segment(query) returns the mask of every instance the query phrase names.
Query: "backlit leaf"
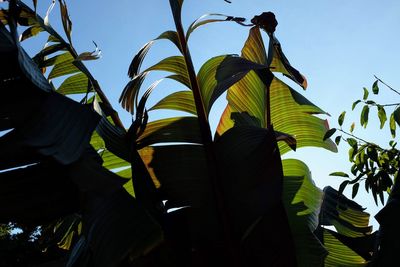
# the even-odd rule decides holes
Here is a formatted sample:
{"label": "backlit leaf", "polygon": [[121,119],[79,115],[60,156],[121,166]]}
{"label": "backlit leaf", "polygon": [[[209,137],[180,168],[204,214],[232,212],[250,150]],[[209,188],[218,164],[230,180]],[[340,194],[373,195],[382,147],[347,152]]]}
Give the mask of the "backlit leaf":
{"label": "backlit leaf", "polygon": [[63,82],[57,90],[57,92],[58,92],[65,95],[70,94],[74,94],[87,93],[88,91],[89,81],[87,76],[83,73],[78,73],[65,79]]}
{"label": "backlit leaf", "polygon": [[364,87],[363,90],[364,91],[363,96],[363,100],[366,100],[368,97],[369,93],[368,89]]}
{"label": "backlit leaf", "polygon": [[369,114],[369,106],[367,105],[365,105],[362,110],[360,117],[360,121],[361,127],[362,125],[365,129],[367,127]]}
{"label": "backlit leaf", "polygon": [[174,43],[179,50],[181,50],[178,37],[176,32],[174,31],[166,31],[160,35],[155,39],[150,41],[143,46],[135,56],[132,60],[132,61],[129,67],[128,73],[128,77],[133,78],[140,73],[139,72],[142,63],[149,50],[153,44],[155,40],[167,39]]}
{"label": "backlit leaf", "polygon": [[355,123],[353,122],[350,127],[350,133],[353,133],[355,127]]}
{"label": "backlit leaf", "polygon": [[68,52],[65,53],[60,55],[59,55],[54,58],[50,59],[47,61],[53,63],[52,59],[54,59],[54,66],[50,73],[49,74],[48,79],[51,79],[59,77],[65,75],[75,73],[79,71],[79,69],[73,64],[74,60],[73,56]]}
{"label": "backlit leaf", "polygon": [[390,131],[393,138],[397,137],[396,136],[396,125],[395,116],[393,112],[390,117]]}
{"label": "backlit leaf", "polygon": [[35,36],[44,30],[43,29],[43,28],[39,26],[32,26],[27,29],[21,34],[20,39],[21,42],[31,37]]}
{"label": "backlit leaf", "polygon": [[343,172],[334,172],[329,174],[331,176],[332,176],[347,177],[348,179],[349,175]]}
{"label": "backlit leaf", "polygon": [[346,111],[343,111],[338,118],[338,123],[341,127],[343,123],[345,117]]}
{"label": "backlit leaf", "polygon": [[387,120],[387,118],[385,110],[382,106],[377,106],[378,112],[378,117],[380,121],[380,129],[382,129],[385,124],[385,123]]}
{"label": "backlit leaf", "polygon": [[190,113],[194,115],[198,115],[197,114],[194,102],[193,95],[192,91],[178,91],[167,96],[161,100],[156,104],[148,110],[167,109],[181,111]]}

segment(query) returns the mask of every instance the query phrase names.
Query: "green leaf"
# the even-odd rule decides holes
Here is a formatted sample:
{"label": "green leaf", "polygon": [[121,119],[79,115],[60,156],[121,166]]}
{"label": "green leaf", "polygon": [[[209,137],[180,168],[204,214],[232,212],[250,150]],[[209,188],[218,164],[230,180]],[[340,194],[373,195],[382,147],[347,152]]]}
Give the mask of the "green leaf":
{"label": "green leaf", "polygon": [[161,100],[148,110],[167,109],[181,111],[190,113],[194,115],[197,115],[196,108],[194,102],[193,95],[192,91],[179,91],[171,94],[167,96]]}
{"label": "green leaf", "polygon": [[360,205],[346,197],[341,193],[346,185],[350,182],[345,180],[340,187],[339,192],[330,187],[324,187],[324,201],[321,210],[320,216],[321,220],[320,224],[326,226],[335,226],[338,233],[350,237],[361,237],[372,233],[372,228],[369,224],[370,215],[364,211],[364,209]]}
{"label": "green leaf", "polygon": [[139,72],[142,63],[149,50],[153,44],[156,40],[166,39],[169,40],[176,45],[177,48],[181,51],[179,40],[177,33],[174,31],[166,31],[153,40],[150,41],[143,46],[135,56],[132,60],[132,61],[129,67],[128,73],[128,77],[133,78],[140,73]]}
{"label": "green leaf", "polygon": [[347,141],[350,146],[354,148],[355,147],[356,148],[357,147],[357,143],[356,139],[352,138],[347,138]]}
{"label": "green leaf", "polygon": [[372,90],[374,94],[378,94],[379,93],[378,80],[377,80],[373,83],[372,88]]}
{"label": "green leaf", "polygon": [[[323,147],[332,151],[337,151],[336,146],[332,140],[328,139],[323,142],[323,137],[329,129],[328,122],[313,115],[316,114],[327,114],[294,90],[278,79],[274,78],[270,86],[271,118],[275,130],[289,134],[296,137],[297,143],[297,147],[312,146]],[[221,135],[227,130],[235,125],[235,121],[248,121],[253,125],[258,122],[259,127],[266,127],[266,86],[260,78],[254,71],[250,71],[248,74],[235,84],[230,87],[227,93],[228,104],[221,118],[217,128],[217,134]],[[242,57],[248,60],[261,64],[266,64],[266,54],[259,29],[253,27],[242,51]],[[280,142],[279,147],[282,154],[292,150],[285,144]],[[238,118],[246,117],[242,120]]]}
{"label": "green leaf", "polygon": [[43,29],[43,28],[39,26],[32,26],[27,29],[21,34],[20,39],[21,42],[31,37],[35,36],[44,30]]}
{"label": "green leaf", "polygon": [[231,55],[224,56],[220,56],[212,58],[203,64],[197,76],[202,94],[203,101],[206,111],[209,112],[213,104],[221,94],[225,92],[230,87],[242,79],[249,71],[267,69],[266,65],[258,64],[237,56]]}
{"label": "green leaf", "polygon": [[382,106],[377,106],[378,112],[378,117],[380,121],[380,129],[382,129],[385,124],[385,123],[387,120],[387,118],[385,110]]}
{"label": "green leaf", "polygon": [[364,90],[363,99],[364,100],[366,100],[368,97],[369,93],[368,89],[364,87],[363,90]]}
{"label": "green leaf", "polygon": [[396,121],[397,125],[399,125],[400,127],[400,107],[397,107],[393,113],[394,119]]}
{"label": "green leaf", "polygon": [[334,172],[329,174],[331,176],[332,176],[347,177],[348,179],[349,175],[343,172]]}
{"label": "green leaf", "polygon": [[352,105],[352,110],[354,110],[357,105],[357,104],[361,102],[361,100],[359,100],[355,101]]}
{"label": "green leaf", "polygon": [[352,188],[352,198],[354,199],[358,192],[359,186],[360,184],[359,183],[355,183]]}
{"label": "green leaf", "polygon": [[[275,130],[289,134],[296,137],[297,143],[297,147],[311,146],[322,147],[332,151],[338,151],[332,140],[328,139],[323,142],[323,137],[329,129],[327,121],[312,115],[315,114],[327,114],[310,102],[301,95],[276,78],[272,82],[270,87],[271,95],[271,110],[272,120]],[[257,120],[259,126],[265,127],[265,121],[264,117],[265,107],[261,106],[265,102],[264,85],[254,72],[250,72],[244,78],[234,85],[228,91],[228,106],[222,116],[217,129],[219,135],[234,125],[236,120],[240,117],[244,116],[253,118],[252,125]],[[280,143],[279,147],[282,154],[291,150],[286,144]],[[254,88],[252,91],[246,92],[246,88]]]}
{"label": "green leaf", "polygon": [[79,71],[79,69],[73,64],[74,60],[73,56],[68,52],[65,53],[57,56],[53,58],[48,60],[47,62],[53,63],[54,61],[54,66],[50,73],[49,74],[48,79],[52,79],[65,75],[75,73]]}
{"label": "green leaf", "polygon": [[57,92],[58,92],[65,95],[71,94],[75,94],[86,93],[91,90],[87,87],[89,86],[89,81],[87,76],[83,73],[78,73],[65,79],[58,89],[57,88]]}
{"label": "green leaf", "polygon": [[284,54],[281,46],[275,35],[269,35],[270,38],[268,52],[268,59],[267,63],[271,68],[272,71],[276,72],[280,72],[287,77],[291,79],[299,85],[305,90],[307,87],[307,80],[299,71],[292,67],[290,63]]}
{"label": "green leaf", "polygon": [[314,232],[317,228],[319,220],[319,212],[321,207],[323,196],[321,191],[314,183],[311,177],[311,173],[307,166],[301,161],[293,159],[286,159],[282,161],[284,171],[283,196],[283,201],[285,206],[295,245],[298,266],[322,266],[326,254],[326,250],[321,245]]}
{"label": "green leaf", "polygon": [[147,72],[155,70],[162,71],[172,72],[173,73],[180,76],[182,83],[183,84],[189,88],[191,88],[189,79],[185,60],[183,56],[172,56],[162,60],[154,65],[148,68],[144,71],[142,72]]}
{"label": "green leaf", "polygon": [[338,123],[341,127],[343,123],[345,117],[346,111],[343,111],[338,118]]}
{"label": "green leaf", "polygon": [[123,167],[127,167],[131,165],[130,163],[120,158],[114,154],[107,150],[106,150],[100,154],[103,160],[103,167],[107,168],[109,170],[117,169]]}
{"label": "green leaf", "polygon": [[350,248],[340,241],[327,229],[323,229],[323,243],[329,253],[325,260],[324,266],[329,267],[346,266],[350,267],[351,266],[367,266],[368,262],[362,257],[355,252]]}
{"label": "green leaf", "polygon": [[390,117],[390,131],[393,138],[397,137],[396,136],[396,125],[395,116],[393,112]]}
{"label": "green leaf", "polygon": [[331,128],[333,129],[329,129],[325,134],[323,138],[324,141],[331,137],[336,131],[336,128]]}
{"label": "green leaf", "polygon": [[361,127],[362,125],[365,129],[367,127],[369,114],[369,106],[367,105],[365,105],[362,110],[360,117],[360,121]]}
{"label": "green leaf", "polygon": [[353,133],[355,127],[355,123],[353,122],[350,127],[350,133]]}
{"label": "green leaf", "polygon": [[56,52],[63,51],[61,50],[66,50],[66,45],[63,43],[57,43],[55,44],[54,44],[47,46],[44,48],[37,54],[33,57],[33,59],[37,64],[39,67],[43,67],[44,65],[46,55],[47,56]]}

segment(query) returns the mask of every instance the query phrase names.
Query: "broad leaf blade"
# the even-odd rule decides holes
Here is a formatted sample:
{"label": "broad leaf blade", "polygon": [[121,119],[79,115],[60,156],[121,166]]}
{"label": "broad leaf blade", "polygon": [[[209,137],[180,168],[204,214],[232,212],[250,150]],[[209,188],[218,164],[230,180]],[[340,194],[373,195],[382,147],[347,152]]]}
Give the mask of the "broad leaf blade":
{"label": "broad leaf blade", "polygon": [[181,111],[190,113],[194,115],[198,115],[197,114],[194,102],[193,95],[192,91],[178,91],[167,96],[161,100],[148,110],[167,109]]}

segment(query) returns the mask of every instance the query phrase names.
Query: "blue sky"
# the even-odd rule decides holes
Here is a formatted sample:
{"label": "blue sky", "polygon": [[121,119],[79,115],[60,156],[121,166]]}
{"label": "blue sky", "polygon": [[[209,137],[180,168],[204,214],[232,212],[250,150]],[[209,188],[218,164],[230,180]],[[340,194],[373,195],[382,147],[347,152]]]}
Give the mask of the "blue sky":
{"label": "blue sky", "polygon": [[[362,87],[370,88],[374,80],[373,75],[377,75],[394,87],[400,89],[400,80],[398,64],[400,60],[399,46],[400,12],[400,0],[375,1],[369,0],[329,0],[286,1],[246,0],[234,0],[229,4],[222,0],[185,0],[183,11],[183,21],[185,28],[195,19],[205,13],[221,13],[250,19],[254,16],[266,11],[274,12],[279,23],[276,33],[286,55],[292,64],[307,77],[309,86],[303,94],[310,100],[332,115],[329,119],[331,127],[336,127],[336,119],[343,110],[350,112],[352,102],[362,97]],[[87,0],[83,1],[67,1],[73,25],[73,41],[78,52],[92,51],[94,40],[103,52],[100,60],[87,64],[114,106],[118,110],[126,125],[129,125],[130,118],[128,113],[119,108],[118,98],[128,79],[126,74],[130,61],[141,46],[164,31],[174,29],[168,0],[153,0],[141,1],[121,0],[112,2],[99,0]],[[210,57],[222,54],[239,54],[247,35],[249,28],[242,27],[234,23],[216,23],[201,28],[193,34],[189,44],[196,69]],[[339,154],[314,148],[302,149],[287,156],[301,159],[307,163],[318,186],[323,187],[329,184],[337,188],[342,180],[328,175],[335,170],[347,171],[350,167],[347,158],[347,148],[345,144],[339,146]],[[165,41],[161,41],[153,47],[143,65],[149,65],[171,55],[177,55],[177,49]],[[357,134],[379,143],[385,141],[389,135],[387,129],[382,132],[377,131],[377,120],[370,121],[367,131],[356,130]],[[374,214],[377,210],[371,196],[367,195],[361,190],[356,200]],[[166,81],[150,101],[155,101],[165,92],[177,89],[177,84]],[[213,110],[212,121],[215,124],[225,104],[222,98]],[[382,102],[397,102],[396,95],[387,92],[380,97]],[[61,31],[58,22],[58,6],[53,11],[50,23]],[[357,109],[354,116],[347,115],[345,128],[348,128],[352,121],[358,121]],[[51,1],[40,1],[39,13],[43,14]],[[37,41],[28,41],[27,47],[37,47]],[[155,73],[149,80],[159,77]],[[378,117],[371,110],[371,117]],[[301,91],[299,87],[293,86],[296,90]]]}

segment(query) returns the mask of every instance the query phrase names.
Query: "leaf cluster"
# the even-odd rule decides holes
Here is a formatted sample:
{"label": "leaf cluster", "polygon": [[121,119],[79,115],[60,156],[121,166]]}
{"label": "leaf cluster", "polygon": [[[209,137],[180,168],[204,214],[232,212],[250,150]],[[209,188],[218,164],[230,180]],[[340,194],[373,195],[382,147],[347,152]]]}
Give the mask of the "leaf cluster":
{"label": "leaf cluster", "polygon": [[[364,181],[364,187],[368,193],[370,190],[376,204],[378,204],[378,196],[383,206],[384,204],[384,192],[389,193],[398,174],[399,151],[394,140],[389,140],[387,148],[383,148],[376,144],[358,137],[354,134],[355,122],[351,124],[349,131],[342,129],[346,113],[344,110],[338,118],[339,129],[330,129],[325,136],[332,136],[336,131],[340,133],[335,137],[335,141],[338,146],[342,140],[349,145],[348,155],[349,161],[352,163],[351,174],[356,178],[350,179],[349,174],[342,172],[335,172],[330,175],[344,177],[349,179],[342,182],[339,191],[342,192],[347,186],[352,185],[352,198],[357,195],[361,182]],[[380,122],[379,129],[383,129],[387,121],[387,109],[390,109],[389,129],[392,138],[396,137],[396,125],[400,125],[399,114],[400,116],[400,103],[388,103],[382,104],[370,99],[369,90],[363,87],[363,98],[355,101],[352,106],[352,111],[360,104],[364,104],[360,113],[360,125],[366,129],[370,114],[370,109],[376,107],[377,115]],[[379,84],[382,84],[397,94],[399,93],[378,78],[372,83],[372,90],[373,94],[378,95],[380,91]]]}

